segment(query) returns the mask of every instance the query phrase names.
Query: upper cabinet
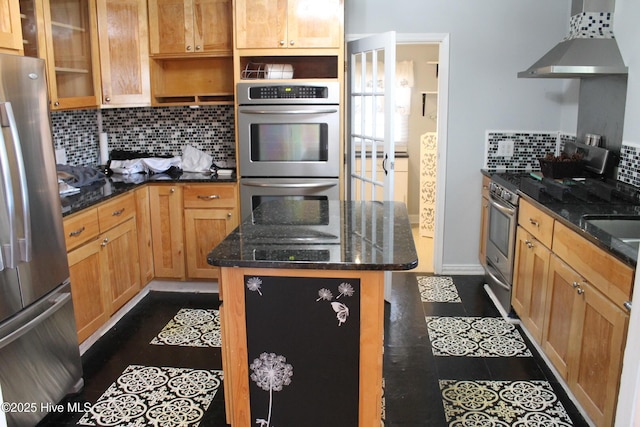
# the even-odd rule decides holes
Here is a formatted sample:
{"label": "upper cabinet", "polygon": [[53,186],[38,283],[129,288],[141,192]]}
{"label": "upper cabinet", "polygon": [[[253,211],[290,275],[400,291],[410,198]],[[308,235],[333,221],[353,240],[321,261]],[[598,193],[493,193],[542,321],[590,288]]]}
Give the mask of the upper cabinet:
{"label": "upper cabinet", "polygon": [[312,48],[340,48],[343,42],[342,38],[343,16],[343,0],[328,0],[324,1],[310,0],[237,0],[235,6],[236,49],[293,48],[297,49]]}
{"label": "upper cabinet", "polygon": [[0,0],[0,53],[5,53],[22,54],[23,49],[22,40],[22,34],[20,22],[19,0]]}
{"label": "upper cabinet", "polygon": [[150,92],[147,5],[146,0],[97,0],[97,20],[99,36],[100,62],[100,70],[102,89],[102,107],[144,105],[150,105]]}
{"label": "upper cabinet", "polygon": [[152,55],[183,55],[196,53],[205,54],[231,54],[232,44],[231,0],[149,0],[150,51]]}
{"label": "upper cabinet", "polygon": [[25,45],[25,55],[39,57],[46,60],[50,96],[52,109],[70,109],[92,107],[99,105],[100,89],[96,13],[94,0],[20,0],[20,8],[23,15],[22,31]]}

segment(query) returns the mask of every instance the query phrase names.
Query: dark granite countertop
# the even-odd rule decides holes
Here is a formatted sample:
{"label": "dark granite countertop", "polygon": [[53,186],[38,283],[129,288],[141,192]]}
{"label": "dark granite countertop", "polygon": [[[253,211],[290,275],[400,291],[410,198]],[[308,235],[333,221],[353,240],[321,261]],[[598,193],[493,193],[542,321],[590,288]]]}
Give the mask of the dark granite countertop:
{"label": "dark granite countertop", "polygon": [[[640,219],[640,189],[625,183],[614,180],[554,180],[546,178],[539,180],[527,176],[529,172],[519,172],[515,171],[511,173],[522,175],[518,194],[540,208],[555,219],[610,253],[626,264],[635,268],[638,256],[638,245],[626,243],[602,229],[595,226],[585,220],[585,215],[631,217]],[[483,175],[490,176],[495,172],[482,170]]]}
{"label": "dark granite countertop", "polygon": [[236,175],[224,176],[219,177],[212,174],[188,172],[184,172],[174,176],[163,174],[157,174],[149,175],[145,174],[123,175],[114,174],[102,181],[80,188],[80,192],[60,196],[63,217],[75,213],[109,199],[125,193],[147,183],[160,183],[164,182],[171,183],[213,183],[236,182]]}
{"label": "dark granite countertop", "polygon": [[208,264],[225,267],[289,268],[336,270],[409,270],[417,267],[418,259],[405,203],[390,202],[311,201],[290,200],[263,203],[207,256]]}

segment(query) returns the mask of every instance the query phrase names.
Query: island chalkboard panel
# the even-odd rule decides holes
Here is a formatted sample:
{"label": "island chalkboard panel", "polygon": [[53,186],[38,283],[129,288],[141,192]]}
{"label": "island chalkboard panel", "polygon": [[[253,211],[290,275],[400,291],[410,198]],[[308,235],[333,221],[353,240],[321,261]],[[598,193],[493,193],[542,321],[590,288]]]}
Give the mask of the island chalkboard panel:
{"label": "island chalkboard panel", "polygon": [[251,276],[244,275],[247,342],[248,352],[251,420],[259,427],[353,427],[358,425],[359,395],[360,297],[360,279]]}

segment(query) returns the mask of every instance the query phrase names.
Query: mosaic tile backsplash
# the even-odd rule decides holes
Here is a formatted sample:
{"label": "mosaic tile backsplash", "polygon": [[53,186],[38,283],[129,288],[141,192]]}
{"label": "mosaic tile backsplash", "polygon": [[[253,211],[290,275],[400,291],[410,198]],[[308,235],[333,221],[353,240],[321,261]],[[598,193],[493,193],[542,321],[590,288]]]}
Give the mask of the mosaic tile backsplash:
{"label": "mosaic tile backsplash", "polygon": [[235,167],[235,143],[233,106],[205,106],[195,109],[187,107],[157,107],[67,111],[51,113],[52,128],[55,149],[65,148],[69,165],[99,165],[98,121],[102,119],[102,130],[107,133],[109,150],[123,150],[149,152],[155,155],[181,155],[184,144],[188,144],[213,156],[213,160],[218,166]]}
{"label": "mosaic tile backsplash", "polygon": [[[508,171],[530,171],[541,170],[537,159],[549,152],[555,153],[560,140],[558,132],[518,132],[490,131],[487,132],[485,168],[489,170]],[[505,156],[500,154],[499,147],[506,141],[513,141],[513,156]]]}
{"label": "mosaic tile backsplash", "polygon": [[618,167],[618,173],[617,178],[618,180],[635,186],[640,188],[640,145],[623,143],[621,148],[620,159]]}

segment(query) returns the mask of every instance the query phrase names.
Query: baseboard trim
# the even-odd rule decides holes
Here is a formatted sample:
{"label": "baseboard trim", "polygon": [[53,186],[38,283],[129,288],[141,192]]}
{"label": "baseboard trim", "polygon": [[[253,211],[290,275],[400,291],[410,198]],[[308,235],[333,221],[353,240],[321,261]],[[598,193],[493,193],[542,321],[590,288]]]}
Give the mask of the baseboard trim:
{"label": "baseboard trim", "polygon": [[442,266],[442,272],[439,274],[446,275],[484,275],[485,273],[484,268],[479,264],[462,264],[458,265],[454,264],[446,264]]}

